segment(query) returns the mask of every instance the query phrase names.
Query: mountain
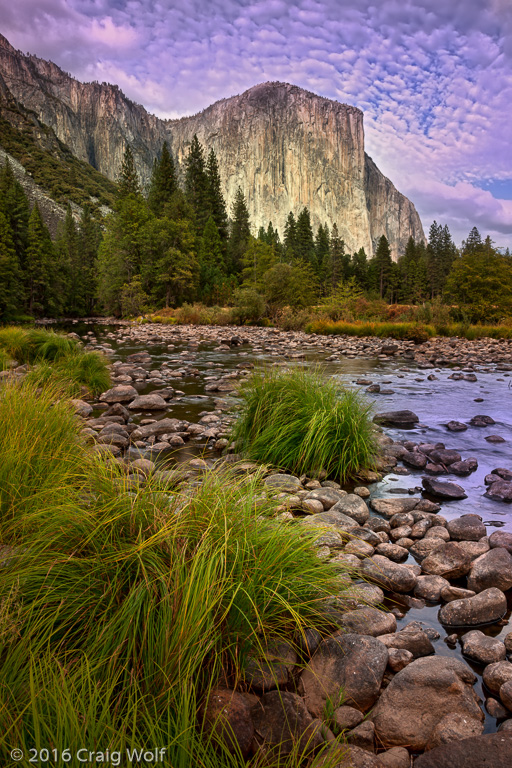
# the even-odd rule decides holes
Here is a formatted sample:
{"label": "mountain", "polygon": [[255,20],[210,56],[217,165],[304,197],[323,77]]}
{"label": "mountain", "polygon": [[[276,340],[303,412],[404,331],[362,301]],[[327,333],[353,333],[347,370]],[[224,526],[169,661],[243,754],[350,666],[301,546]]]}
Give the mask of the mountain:
{"label": "mountain", "polygon": [[381,235],[387,235],[394,258],[403,251],[410,235],[416,240],[426,239],[415,207],[380,171],[364,150],[363,113],[355,107],[338,103],[285,83],[267,83],[255,86],[242,94],[219,101],[198,114],[176,120],[161,120],[128,99],[117,86],[97,83],[80,83],[51,62],[18,52],[0,34],[0,73],[5,87],[15,100],[52,130],[77,158],[88,163],[112,180],[118,176],[126,144],[130,143],[143,184],[148,182],[154,160],[166,139],[176,159],[183,163],[195,132],[206,149],[215,149],[221,171],[224,190],[229,209],[239,185],[247,198],[252,225],[256,230],[272,221],[282,235],[289,210],[297,215],[304,206],[309,207],[313,227],[336,222],[350,252],[363,247],[371,255]]}

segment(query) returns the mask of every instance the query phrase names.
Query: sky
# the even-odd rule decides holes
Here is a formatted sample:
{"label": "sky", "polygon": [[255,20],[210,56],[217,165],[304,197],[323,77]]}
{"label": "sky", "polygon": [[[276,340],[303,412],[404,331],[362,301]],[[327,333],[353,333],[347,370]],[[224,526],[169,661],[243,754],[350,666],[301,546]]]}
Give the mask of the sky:
{"label": "sky", "polygon": [[512,245],[512,0],[238,0],[17,0],[0,6],[0,30],[16,48],[51,60],[82,81],[99,80],[118,84],[128,97],[160,116],[172,118],[195,113],[221,98],[237,94],[258,83],[277,80],[292,83],[329,98],[356,106],[364,111],[366,149],[386,176],[415,203],[427,234],[432,220],[448,225],[458,245],[474,225],[502,248]]}

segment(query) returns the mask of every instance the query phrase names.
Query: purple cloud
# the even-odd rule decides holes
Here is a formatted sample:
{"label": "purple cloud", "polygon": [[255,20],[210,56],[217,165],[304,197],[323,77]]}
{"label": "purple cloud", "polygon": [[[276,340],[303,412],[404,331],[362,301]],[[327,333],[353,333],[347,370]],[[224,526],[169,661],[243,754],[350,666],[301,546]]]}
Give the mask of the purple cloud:
{"label": "purple cloud", "polygon": [[508,0],[389,0],[384,3],[367,0],[255,0],[191,0],[186,4],[172,0],[22,0],[0,10],[0,28],[14,46],[51,59],[80,79],[117,82],[128,96],[164,118],[189,114],[264,80],[284,80],[364,109],[367,150],[383,171],[416,203],[427,230],[433,217],[448,224],[459,242],[474,223],[502,245],[512,244],[512,212],[510,204],[481,189],[482,181],[512,180],[512,155],[510,151],[512,88],[512,17]]}

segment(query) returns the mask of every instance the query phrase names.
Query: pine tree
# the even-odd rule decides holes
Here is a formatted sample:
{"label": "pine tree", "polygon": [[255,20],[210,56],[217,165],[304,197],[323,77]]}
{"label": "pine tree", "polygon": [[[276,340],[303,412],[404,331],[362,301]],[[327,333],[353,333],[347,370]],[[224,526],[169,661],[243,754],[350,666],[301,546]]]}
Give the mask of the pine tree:
{"label": "pine tree", "polygon": [[21,185],[15,177],[10,163],[7,159],[5,165],[0,173],[0,208],[6,217],[9,225],[20,268],[23,269],[28,233],[28,223],[30,215],[30,207],[28,199]]}
{"label": "pine tree", "polygon": [[433,298],[441,294],[444,288],[445,283],[453,262],[457,255],[457,250],[452,240],[448,227],[441,227],[435,220],[430,227],[429,236],[429,240],[426,253],[427,257],[427,267],[431,296]]}
{"label": "pine tree", "polygon": [[81,282],[83,309],[84,315],[89,316],[92,314],[96,297],[97,287],[97,276],[98,266],[97,262],[99,245],[101,240],[101,229],[97,222],[92,219],[90,204],[85,204],[82,210],[82,215],[79,223],[78,240],[78,250],[81,269]]}
{"label": "pine tree", "polygon": [[227,273],[222,244],[218,229],[213,217],[211,215],[206,224],[201,241],[199,252],[200,274],[200,289],[203,300],[208,303],[212,302],[217,303],[222,292],[222,287],[226,280]]}
{"label": "pine tree", "polygon": [[170,203],[174,194],[178,187],[176,169],[174,161],[169,151],[167,142],[163,142],[162,151],[159,159],[155,159],[154,163],[148,196],[148,208],[158,217],[162,216],[164,211],[164,207]]}
{"label": "pine tree", "polygon": [[376,251],[371,263],[374,276],[374,287],[379,293],[380,298],[384,298],[388,289],[392,270],[392,262],[390,249],[388,241],[384,234],[382,235],[378,243]]}
{"label": "pine tree", "polygon": [[126,145],[120,176],[118,183],[118,190],[117,195],[119,201],[129,195],[140,195],[140,187],[133,154],[129,145]]}
{"label": "pine tree", "polygon": [[222,193],[218,162],[214,150],[211,148],[207,161],[206,172],[208,184],[208,200],[210,213],[217,228],[221,241],[222,248],[225,250],[228,234],[228,225],[225,199]]}
{"label": "pine tree", "polygon": [[325,226],[319,225],[315,239],[315,259],[320,268],[321,276],[321,280],[325,289],[325,284],[327,280],[327,275],[329,256],[329,249],[330,241],[328,225],[326,223]]}
{"label": "pine tree", "polygon": [[284,245],[285,257],[288,262],[294,261],[297,257],[297,241],[296,232],[297,224],[293,212],[290,212],[285,223],[284,236]]}
{"label": "pine tree", "polygon": [[37,316],[46,314],[55,315],[55,297],[52,292],[52,267],[55,257],[53,244],[49,232],[42,219],[37,203],[33,208],[30,217],[28,227],[28,238],[25,263],[25,278],[29,312]]}
{"label": "pine tree", "polygon": [[230,266],[231,273],[239,273],[241,269],[242,259],[245,252],[248,246],[250,235],[250,225],[249,214],[245,197],[240,187],[238,187],[232,206],[232,219],[228,247]]}
{"label": "pine tree", "polygon": [[463,241],[462,246],[462,255],[466,255],[467,253],[471,253],[479,250],[482,245],[482,239],[480,234],[477,228],[473,227],[470,232],[466,241]]}
{"label": "pine tree", "polygon": [[195,238],[191,223],[186,220],[174,220],[164,217],[159,219],[154,218],[147,221],[142,233],[142,265],[141,270],[142,286],[146,292],[151,292],[155,300],[168,306],[195,299],[199,280],[199,266],[195,253]]}
{"label": "pine tree", "polygon": [[78,238],[75,224],[70,205],[67,206],[65,220],[59,224],[55,245],[56,257],[56,265],[59,277],[59,292],[62,297],[62,307],[66,314],[77,316],[81,314],[81,265],[78,250]]}
{"label": "pine tree", "polygon": [[188,155],[185,161],[185,193],[188,201],[191,205],[194,215],[197,235],[201,236],[207,221],[211,213],[210,206],[210,193],[209,180],[206,172],[203,148],[198,139],[196,134],[194,134]]}
{"label": "pine tree", "polygon": [[4,322],[10,319],[23,308],[23,293],[19,263],[10,226],[6,216],[0,210],[0,321]]}
{"label": "pine tree", "polygon": [[306,206],[300,213],[297,219],[296,228],[296,241],[295,252],[296,258],[311,265],[318,273],[318,265],[315,256],[315,247],[313,231],[311,225],[309,209]]}
{"label": "pine tree", "polygon": [[351,276],[353,276],[357,284],[361,289],[366,290],[368,289],[368,260],[364,248],[360,248],[352,257],[350,267]]}
{"label": "pine tree", "polygon": [[328,289],[333,292],[338,283],[346,278],[346,266],[348,259],[345,253],[345,248],[344,241],[340,238],[338,228],[336,223],[334,223],[331,232],[329,243],[329,249],[325,263],[325,272]]}

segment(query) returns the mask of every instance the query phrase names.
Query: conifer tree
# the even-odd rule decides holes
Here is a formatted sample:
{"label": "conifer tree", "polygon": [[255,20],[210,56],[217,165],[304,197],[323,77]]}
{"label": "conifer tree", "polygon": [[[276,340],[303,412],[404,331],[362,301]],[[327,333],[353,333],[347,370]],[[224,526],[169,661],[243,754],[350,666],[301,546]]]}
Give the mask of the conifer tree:
{"label": "conifer tree", "polygon": [[66,313],[75,316],[81,315],[81,269],[80,256],[78,252],[78,238],[75,224],[71,209],[68,204],[64,221],[59,224],[55,245],[55,250],[57,259],[56,263],[59,275],[59,292],[62,297],[62,306]]}
{"label": "conifer tree", "polygon": [[340,281],[344,280],[346,276],[345,269],[347,258],[345,254],[345,247],[344,242],[339,235],[337,224],[334,223],[331,231],[328,254],[324,262],[325,266],[324,268],[326,277],[327,284],[332,292]]}
{"label": "conifer tree", "polygon": [[211,215],[217,228],[223,250],[225,250],[227,241],[228,231],[226,205],[224,197],[222,193],[220,176],[217,158],[212,148],[209,153],[206,168],[206,172],[208,184],[208,198],[210,215]]}
{"label": "conifer tree", "polygon": [[226,279],[227,273],[222,244],[218,229],[213,217],[211,215],[206,224],[201,241],[199,252],[201,296],[208,303],[213,302],[217,303],[222,292],[222,287]]}
{"label": "conifer tree", "polygon": [[21,281],[21,274],[17,254],[8,220],[2,211],[0,211],[0,322],[4,322],[12,318],[16,313],[22,309],[23,301],[23,291]]}
{"label": "conifer tree", "polygon": [[230,271],[233,273],[239,273],[241,269],[242,259],[245,252],[248,246],[250,235],[250,225],[249,214],[245,197],[240,187],[238,187],[232,206],[232,219],[228,247],[228,251],[230,263]]}
{"label": "conifer tree", "polygon": [[140,195],[140,187],[133,154],[129,145],[126,145],[120,176],[118,183],[118,201],[129,195]]}
{"label": "conifer tree", "polygon": [[194,134],[189,151],[189,153],[185,161],[185,193],[188,201],[191,205],[194,215],[197,235],[201,236],[207,221],[210,215],[210,193],[209,180],[206,171],[203,148],[198,139],[197,135]]}
{"label": "conifer tree", "polygon": [[0,175],[0,207],[8,222],[19,265],[23,268],[28,235],[28,223],[30,215],[30,207],[28,199],[21,185],[14,175],[11,165],[7,159]]}
{"label": "conifer tree", "polygon": [[374,287],[379,293],[380,298],[384,298],[389,287],[393,264],[389,244],[387,238],[383,234],[378,243],[376,251],[371,263],[372,270],[374,278]]}
{"label": "conifer tree", "polygon": [[285,257],[288,262],[294,261],[297,257],[297,238],[296,234],[297,224],[293,212],[290,212],[285,223],[284,236],[284,245]]}
{"label": "conifer tree", "polygon": [[164,141],[160,157],[154,161],[152,174],[148,196],[148,208],[158,217],[162,216],[164,211],[164,207],[171,202],[172,198],[178,187],[175,163],[169,150],[167,142]]}
{"label": "conifer tree", "polygon": [[318,272],[318,265],[315,256],[315,248],[314,237],[311,223],[309,210],[306,206],[300,213],[297,219],[296,228],[296,239],[295,254],[296,258],[311,265]]}
{"label": "conifer tree", "polygon": [[101,229],[97,222],[92,219],[90,204],[84,204],[81,217],[79,224],[78,239],[78,250],[81,267],[81,282],[83,309],[83,313],[88,316],[92,314],[96,297],[97,287],[97,274],[98,268],[97,261],[99,244],[101,240]]}
{"label": "conifer tree", "polygon": [[364,248],[360,248],[357,252],[353,254],[350,267],[351,274],[354,278],[358,286],[364,290],[368,289],[368,260]]}
{"label": "conifer tree", "polygon": [[28,226],[28,238],[25,262],[25,278],[29,313],[39,316],[46,314],[55,315],[55,303],[52,293],[52,268],[55,257],[53,245],[49,232],[43,221],[37,204],[35,204],[31,213]]}

